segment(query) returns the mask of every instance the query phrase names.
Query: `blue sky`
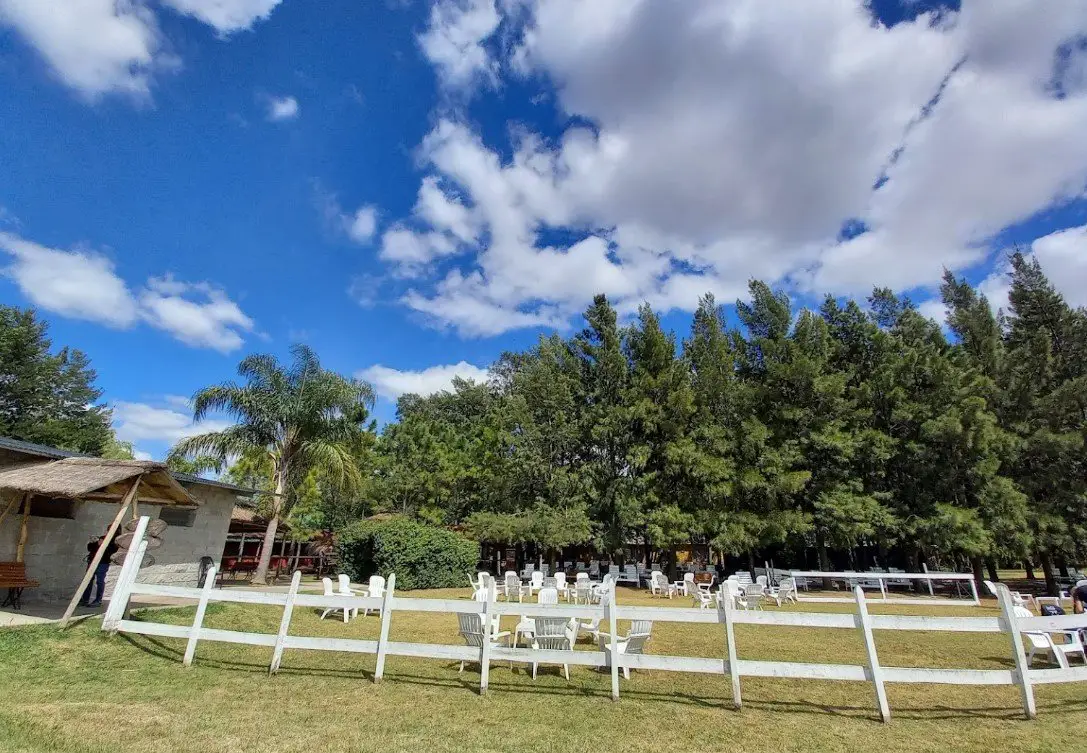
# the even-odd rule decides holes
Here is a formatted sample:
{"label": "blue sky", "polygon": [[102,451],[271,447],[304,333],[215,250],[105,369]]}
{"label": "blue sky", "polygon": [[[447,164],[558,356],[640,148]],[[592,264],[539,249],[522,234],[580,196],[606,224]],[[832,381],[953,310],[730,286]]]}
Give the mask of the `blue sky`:
{"label": "blue sky", "polygon": [[1074,304],[1087,302],[1087,3],[836,1],[796,4],[706,0],[436,0],[132,0],[0,0],[0,302],[39,308],[57,342],[80,347],[91,356],[123,437],[154,457],[191,430],[183,398],[201,386],[231,377],[239,357],[256,350],[284,354],[292,341],[309,342],[329,367],[371,378],[382,395],[376,415],[388,421],[397,392],[439,390],[456,373],[476,377],[505,349],[529,347],[542,331],[571,331],[594,292],[606,292],[625,315],[648,300],[683,337],[700,293],[735,301],[751,276],[767,279],[811,303],[826,293],[863,296],[875,284],[908,291],[930,316],[943,316],[933,297],[944,265],[976,280],[999,306],[1005,293],[1001,256],[1016,242],[1035,253]]}

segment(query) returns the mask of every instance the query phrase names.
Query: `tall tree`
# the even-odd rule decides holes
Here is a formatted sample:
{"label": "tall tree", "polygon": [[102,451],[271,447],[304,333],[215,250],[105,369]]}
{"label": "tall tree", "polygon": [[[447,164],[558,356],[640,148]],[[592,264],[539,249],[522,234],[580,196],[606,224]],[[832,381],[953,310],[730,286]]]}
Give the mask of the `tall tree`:
{"label": "tall tree", "polygon": [[277,529],[293,502],[291,491],[311,469],[322,469],[344,483],[359,482],[361,474],[351,454],[351,446],[365,427],[374,394],[369,384],[323,369],[314,351],[300,344],[292,348],[292,363],[284,366],[272,355],[254,355],[243,359],[237,370],[245,384],[229,382],[199,390],[193,397],[194,422],[213,412],[223,412],[237,422],[223,431],[209,432],[184,439],[171,450],[171,456],[212,456],[225,464],[229,457],[263,451],[270,464],[272,498],[267,529],[253,582],[265,583]]}
{"label": "tall tree", "polygon": [[53,354],[45,322],[39,320],[34,311],[0,305],[0,434],[69,450],[95,455],[114,451],[111,410],[99,403],[103,393],[93,384],[97,376],[84,352],[65,347]]}

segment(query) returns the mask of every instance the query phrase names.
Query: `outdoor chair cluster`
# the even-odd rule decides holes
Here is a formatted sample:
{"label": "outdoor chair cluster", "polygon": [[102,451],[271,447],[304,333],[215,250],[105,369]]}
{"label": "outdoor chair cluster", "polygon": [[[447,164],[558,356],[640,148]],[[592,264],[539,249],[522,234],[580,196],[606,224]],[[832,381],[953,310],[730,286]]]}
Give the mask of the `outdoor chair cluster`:
{"label": "outdoor chair cluster", "polygon": [[[372,575],[369,579],[367,588],[353,588],[348,575],[341,573],[337,576],[338,582],[338,589],[334,589],[333,581],[328,577],[322,577],[323,592],[324,596],[342,596],[346,597],[359,596],[379,597],[383,596],[385,589],[385,578],[378,575]],[[338,612],[342,614],[345,624],[353,617],[357,617],[358,609],[346,607],[329,607],[322,612],[321,619]],[[369,615],[369,609],[364,609],[364,616]]]}
{"label": "outdoor chair cluster", "polygon": [[734,607],[747,610],[761,610],[764,600],[773,600],[779,607],[788,601],[797,601],[797,591],[795,579],[788,577],[782,579],[777,586],[769,586],[766,576],[760,575],[753,582],[748,573],[738,573],[731,576],[722,583],[717,591],[713,591],[714,581],[713,575],[703,582],[698,582],[694,573],[687,572],[681,581],[669,582],[663,572],[655,571],[650,574],[649,585],[650,595],[671,598],[680,595],[692,597],[695,605],[705,609],[714,608],[720,604],[722,599],[729,599]]}

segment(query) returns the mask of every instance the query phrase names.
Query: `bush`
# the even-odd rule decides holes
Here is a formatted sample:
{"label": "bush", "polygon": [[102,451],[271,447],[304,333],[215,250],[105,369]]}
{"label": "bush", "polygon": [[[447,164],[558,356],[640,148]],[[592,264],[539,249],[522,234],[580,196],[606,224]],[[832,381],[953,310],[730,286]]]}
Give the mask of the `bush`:
{"label": "bush", "polygon": [[460,587],[467,584],[467,576],[474,574],[480,555],[479,544],[446,529],[405,519],[393,519],[381,521],[360,521],[344,528],[337,535],[336,549],[342,569],[355,581],[364,582],[370,575],[377,574],[388,578],[391,573],[396,573],[396,589],[401,590]]}

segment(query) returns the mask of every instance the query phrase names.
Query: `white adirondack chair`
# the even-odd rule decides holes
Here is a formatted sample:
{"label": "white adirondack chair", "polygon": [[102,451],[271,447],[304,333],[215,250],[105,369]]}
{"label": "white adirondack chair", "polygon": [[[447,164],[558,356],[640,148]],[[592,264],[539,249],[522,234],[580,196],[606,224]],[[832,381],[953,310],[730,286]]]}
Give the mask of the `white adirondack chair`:
{"label": "white adirondack chair", "polygon": [[578,574],[574,587],[574,604],[589,604],[592,598],[593,591],[591,582],[587,573],[582,572]]}
{"label": "white adirondack chair", "polygon": [[[1027,639],[1029,646],[1027,661],[1028,666],[1033,663],[1034,657],[1039,653],[1049,654],[1061,668],[1069,668],[1068,657],[1077,655],[1087,666],[1087,650],[1078,631],[1072,630],[1059,632],[1065,637],[1065,643],[1056,643],[1050,633],[1042,631],[1024,631],[1023,634]],[[1036,616],[1028,609],[1017,605],[1014,609],[1016,617],[1029,618]]]}
{"label": "white adirondack chair", "polygon": [[[320,619],[324,619],[329,613],[341,612],[343,616],[343,620],[346,624],[350,618],[351,608],[329,607],[322,612]],[[326,597],[334,597],[339,595],[334,588],[332,580],[328,577],[322,577],[323,595]]]}
{"label": "white adirondack chair", "polygon": [[650,591],[651,595],[656,596],[666,597],[670,599],[675,595],[676,589],[674,585],[668,582],[667,577],[662,571],[653,571],[650,577]]}
{"label": "white adirondack chair", "polygon": [[523,587],[520,579],[516,573],[512,571],[507,571],[505,575],[503,591],[507,601],[508,602],[512,601],[515,596],[519,602],[523,601]]}
{"label": "white adirondack chair", "polygon": [[782,579],[777,587],[767,589],[767,596],[775,601],[779,607],[788,601],[798,602],[797,590],[796,586],[795,579],[791,577],[787,577]]}
{"label": "white adirondack chair", "polygon": [[690,572],[684,573],[683,580],[674,582],[673,586],[676,592],[685,596],[690,595],[692,590],[696,590],[694,577],[694,573]]}
{"label": "white adirondack chair", "polygon": [[[337,575],[338,586],[337,593],[344,596],[354,596],[355,592],[351,587],[350,578],[347,574],[341,573]],[[350,608],[349,610],[351,618],[357,617],[358,609],[356,608]]]}
{"label": "white adirondack chair", "polygon": [[742,595],[736,600],[740,607],[746,610],[762,610],[762,606],[764,595],[762,587],[755,583],[751,583],[744,587]]}
{"label": "white adirondack chair", "polygon": [[[631,655],[644,653],[645,644],[651,636],[652,622],[646,621],[633,621],[629,633],[617,641],[616,649],[618,654],[624,654]],[[609,660],[612,648],[609,634],[601,632],[596,637],[599,649],[605,653]],[[624,678],[630,680],[630,668],[625,666],[622,668]]]}
{"label": "white adirondack chair", "polygon": [[529,596],[543,588],[544,574],[542,571],[533,571],[530,576],[530,581],[528,585],[529,592]]}
{"label": "white adirondack chair", "polygon": [[[1032,594],[1024,594],[1020,592],[1009,590],[1013,605],[1017,607],[1022,607],[1033,610],[1037,609],[1035,598]],[[983,584],[988,592],[996,599],[998,592],[996,586],[991,580],[982,580]]]}
{"label": "white adirondack chair", "polygon": [[[489,640],[493,643],[497,642],[502,638],[509,638],[509,632],[484,631],[482,623],[482,616],[477,614],[469,614],[459,613],[458,617],[459,623],[459,633],[467,645],[483,649],[484,641]],[[463,672],[466,661],[460,661],[459,672]]]}
{"label": "white adirondack chair", "polygon": [[[369,578],[367,590],[367,595],[374,598],[381,598],[384,596],[386,583],[385,578],[379,575],[373,575]],[[364,616],[369,615],[369,608],[364,609]]]}
{"label": "white adirondack chair", "polygon": [[[531,645],[534,650],[573,650],[573,644],[576,637],[576,628],[572,628],[569,621],[565,618],[559,617],[534,617],[535,631]],[[542,663],[537,659],[532,662],[532,678],[536,679],[538,663]],[[569,681],[569,665],[564,663],[563,667],[565,678]]]}
{"label": "white adirondack chair", "polygon": [[555,586],[561,596],[565,597],[569,602],[570,596],[570,590],[566,579],[567,577],[565,572],[560,571],[555,573],[554,578],[555,582]]}

